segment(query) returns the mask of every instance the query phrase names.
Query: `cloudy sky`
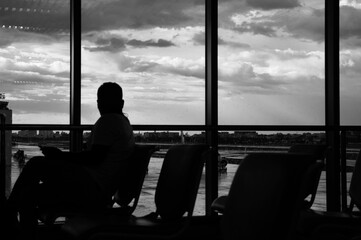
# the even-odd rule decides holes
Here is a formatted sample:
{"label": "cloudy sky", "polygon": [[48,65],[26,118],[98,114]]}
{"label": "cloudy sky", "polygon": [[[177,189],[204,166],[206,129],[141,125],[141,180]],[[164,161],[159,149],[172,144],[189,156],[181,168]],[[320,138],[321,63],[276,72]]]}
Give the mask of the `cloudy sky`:
{"label": "cloudy sky", "polygon": [[[96,90],[101,83],[107,81],[118,82],[124,89],[125,111],[133,124],[204,124],[205,104],[205,55],[204,0],[83,0],[82,29],[82,123],[92,123],[99,117],[96,107]],[[219,90],[219,123],[224,124],[324,124],[324,0],[219,0]],[[17,3],[25,1],[12,0],[10,7],[0,3],[0,92],[4,92],[12,110],[14,123],[69,123],[69,68],[70,62],[68,26],[69,18],[69,9],[65,0],[49,0],[47,6],[29,6],[21,8]],[[341,0],[341,111],[343,124],[361,124],[360,96],[361,44],[361,1]],[[30,23],[39,28],[25,28]]]}

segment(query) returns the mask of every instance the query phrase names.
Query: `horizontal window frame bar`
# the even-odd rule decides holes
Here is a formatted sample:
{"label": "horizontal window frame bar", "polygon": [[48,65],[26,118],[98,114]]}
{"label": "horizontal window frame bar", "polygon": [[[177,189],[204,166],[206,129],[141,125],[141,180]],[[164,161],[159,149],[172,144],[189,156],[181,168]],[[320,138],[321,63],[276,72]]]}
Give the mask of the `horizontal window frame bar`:
{"label": "horizontal window frame bar", "polygon": [[[204,131],[208,130],[227,131],[247,131],[251,130],[258,131],[361,131],[361,126],[339,126],[335,127],[331,126],[315,125],[220,125],[216,126],[198,125],[140,125],[136,124],[131,126],[133,126],[133,130],[138,131],[147,131],[152,130],[163,131],[167,130],[170,131]],[[5,130],[61,130],[65,131],[78,130],[91,130],[93,125],[87,124],[82,125],[78,126],[73,125],[51,124],[5,124]]]}

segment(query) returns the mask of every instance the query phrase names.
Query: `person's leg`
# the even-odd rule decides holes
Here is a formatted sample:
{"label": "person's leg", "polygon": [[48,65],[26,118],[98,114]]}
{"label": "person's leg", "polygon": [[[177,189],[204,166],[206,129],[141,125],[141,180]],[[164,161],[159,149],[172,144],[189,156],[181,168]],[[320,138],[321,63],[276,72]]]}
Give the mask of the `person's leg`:
{"label": "person's leg", "polygon": [[[33,216],[35,209],[35,198],[37,194],[35,189],[36,189],[39,183],[42,169],[45,158],[43,157],[35,157],[30,159],[23,169],[16,182],[15,183],[11,193],[6,203],[6,216],[12,228],[14,229],[18,228],[18,212],[23,212],[23,216],[22,223],[26,222],[26,224],[22,224],[20,232],[28,233],[28,227],[32,228],[37,224],[36,219],[31,218],[25,216]],[[24,226],[27,226],[25,230],[24,231]]]}
{"label": "person's leg", "polygon": [[7,201],[7,205],[11,207],[18,207],[26,198],[24,197],[29,197],[34,190],[35,187],[39,184],[42,174],[46,167],[46,161],[45,157],[38,156],[40,157],[35,157],[30,159],[25,166],[22,171],[15,183],[13,188]]}
{"label": "person's leg", "polygon": [[34,157],[28,161],[15,184],[7,203],[10,209],[20,212],[20,224],[25,234],[34,234],[37,224],[37,214],[36,209],[39,204],[46,204],[77,203],[81,204],[83,202],[95,199],[101,195],[96,185],[82,166],[63,161],[55,161],[42,157]]}

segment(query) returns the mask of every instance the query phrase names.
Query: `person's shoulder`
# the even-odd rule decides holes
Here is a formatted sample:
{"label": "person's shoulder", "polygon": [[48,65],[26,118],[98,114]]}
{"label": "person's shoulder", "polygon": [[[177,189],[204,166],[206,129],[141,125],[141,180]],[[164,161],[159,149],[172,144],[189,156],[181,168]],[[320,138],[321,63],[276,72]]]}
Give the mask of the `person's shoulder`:
{"label": "person's shoulder", "polygon": [[99,123],[104,124],[130,124],[130,123],[127,117],[122,114],[116,114],[110,113],[112,114],[105,114],[101,116],[98,120]]}

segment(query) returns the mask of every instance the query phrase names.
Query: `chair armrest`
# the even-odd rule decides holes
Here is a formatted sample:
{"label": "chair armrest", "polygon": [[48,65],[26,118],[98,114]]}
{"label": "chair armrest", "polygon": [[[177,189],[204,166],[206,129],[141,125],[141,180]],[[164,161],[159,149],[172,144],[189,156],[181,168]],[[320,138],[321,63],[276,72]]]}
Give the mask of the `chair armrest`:
{"label": "chair armrest", "polygon": [[226,195],[222,196],[221,196],[217,198],[213,201],[211,205],[211,209],[216,212],[219,213],[223,214],[225,207],[228,196]]}

